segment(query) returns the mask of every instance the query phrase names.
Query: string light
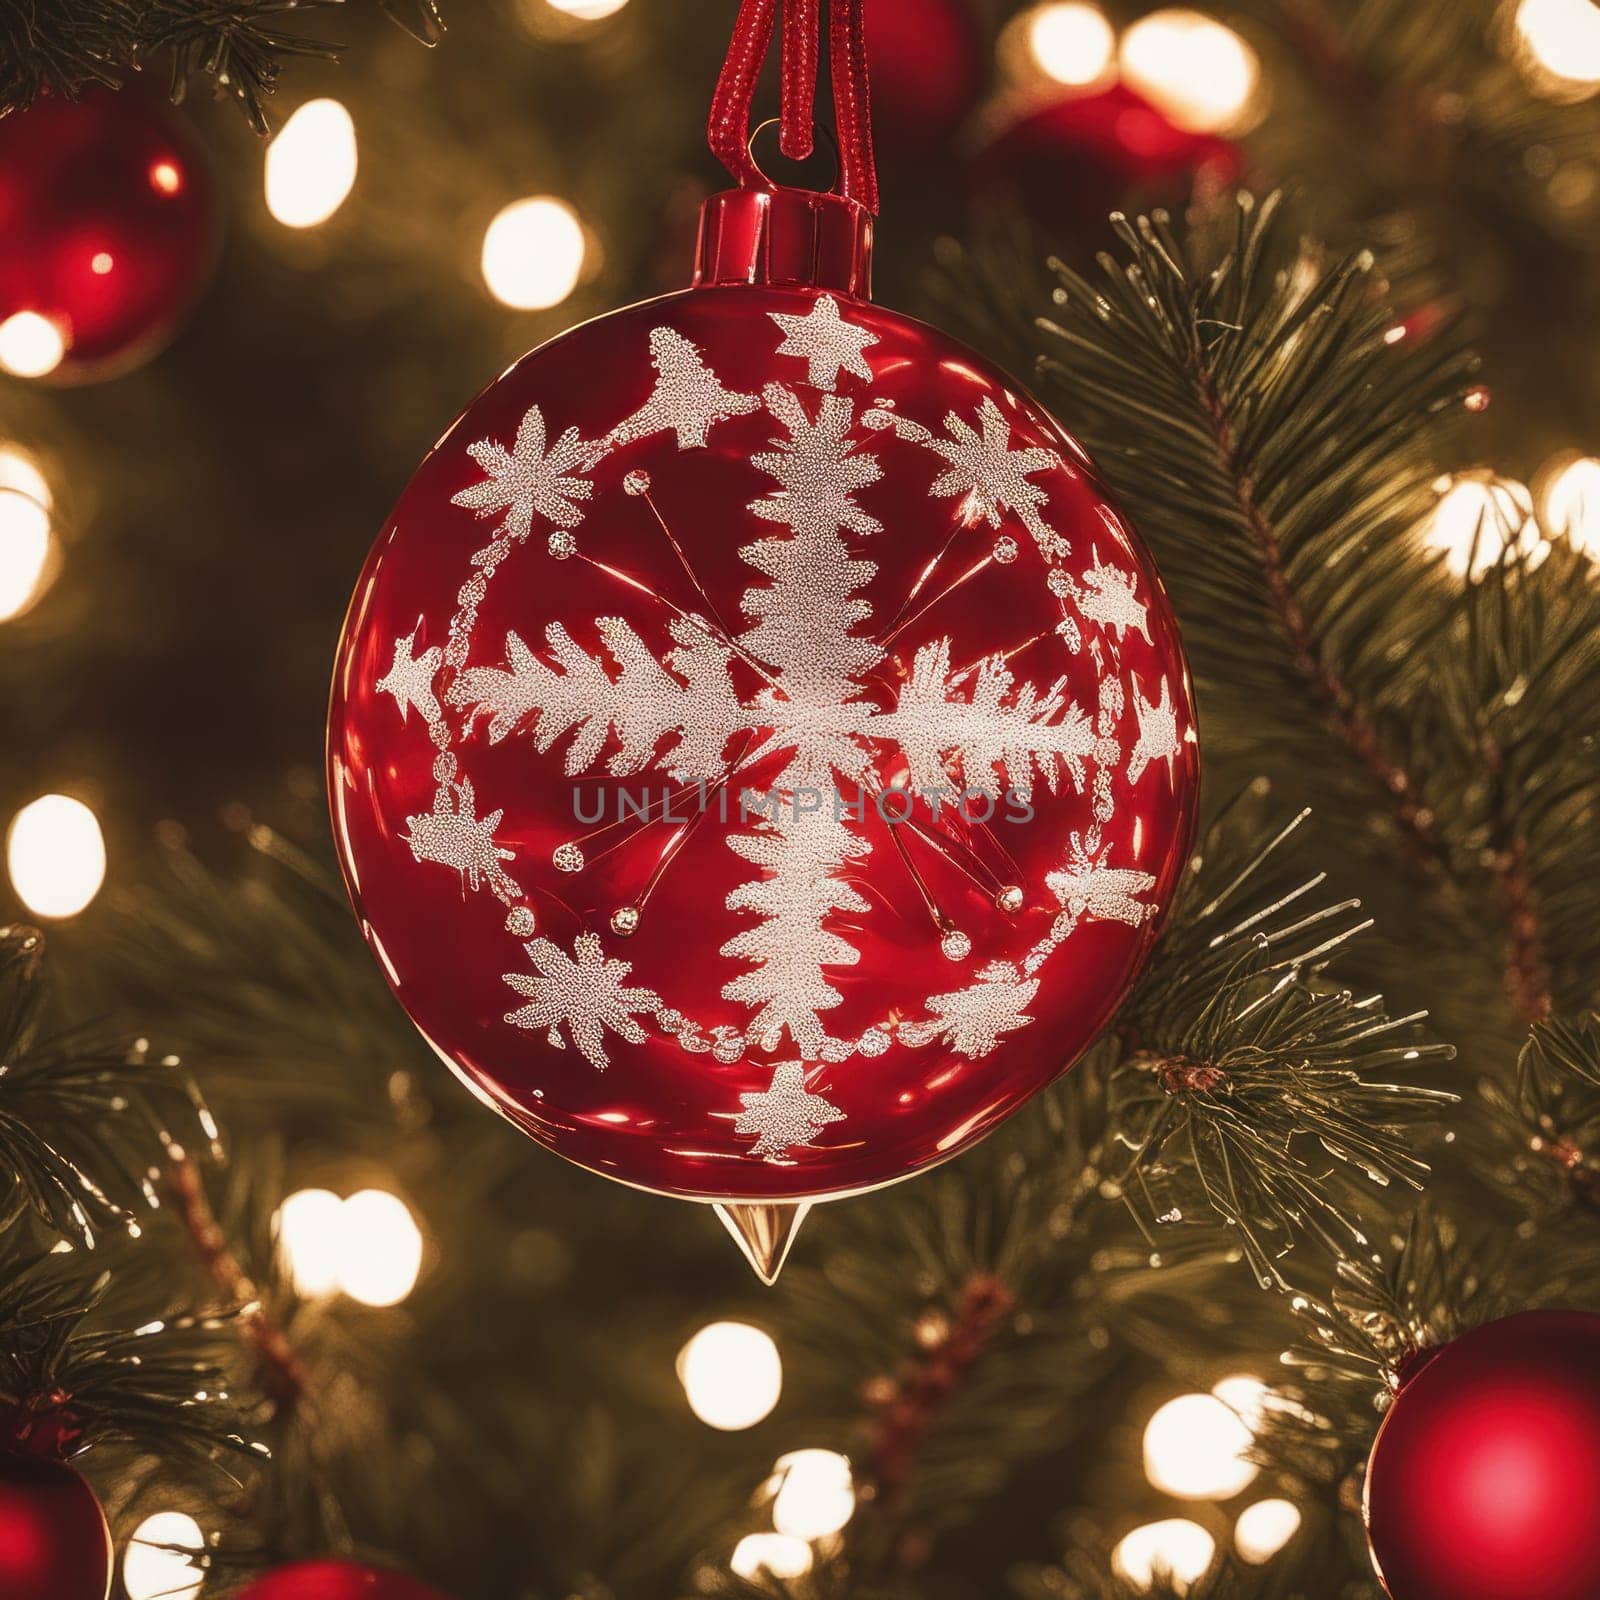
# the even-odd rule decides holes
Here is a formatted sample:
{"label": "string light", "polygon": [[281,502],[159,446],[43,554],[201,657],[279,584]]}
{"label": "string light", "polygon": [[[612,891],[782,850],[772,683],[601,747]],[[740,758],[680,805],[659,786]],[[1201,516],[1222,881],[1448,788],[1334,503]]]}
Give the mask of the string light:
{"label": "string light", "polygon": [[53,494],[49,483],[32,454],[16,445],[0,445],[0,489],[9,489],[29,497],[47,510],[53,507]]}
{"label": "string light", "polygon": [[42,377],[53,371],[60,363],[66,352],[66,338],[55,321],[34,311],[20,311],[0,322],[0,369],[18,377]]}
{"label": "string light", "polygon": [[124,1552],[123,1584],[128,1600],[195,1600],[205,1582],[205,1573],[190,1560],[190,1552],[199,1557],[205,1550],[205,1538],[198,1523],[186,1513],[168,1511],[154,1514],[140,1522]]}
{"label": "string light", "polygon": [[1145,1473],[1153,1488],[1184,1499],[1229,1499],[1253,1482],[1259,1469],[1245,1456],[1252,1443],[1252,1433],[1234,1405],[1214,1394],[1185,1394],[1166,1403],[1155,1412],[1146,1427],[1143,1443]]}
{"label": "string light", "polygon": [[30,495],[0,484],[0,622],[21,615],[38,597],[46,585],[52,549],[50,517],[45,505]]}
{"label": "string light", "polygon": [[1545,480],[1540,498],[1544,526],[1551,534],[1564,537],[1578,550],[1593,559],[1600,560],[1600,459],[1593,457],[1567,457],[1547,464],[1540,476]]}
{"label": "string light", "polygon": [[575,212],[563,201],[550,195],[520,199],[501,210],[486,228],[482,250],[482,271],[487,286],[496,299],[516,309],[549,309],[569,297],[581,277],[586,251],[583,228]]}
{"label": "string light", "polygon": [[1292,1502],[1282,1499],[1268,1499],[1253,1504],[1240,1514],[1234,1530],[1235,1547],[1241,1559],[1251,1565],[1264,1564],[1282,1549],[1299,1529],[1302,1519],[1299,1510]]}
{"label": "string light", "polygon": [[1113,1569],[1134,1587],[1147,1592],[1159,1581],[1167,1582],[1177,1595],[1186,1594],[1192,1584],[1208,1569],[1215,1553],[1215,1541],[1205,1529],[1186,1519],[1169,1519],[1138,1527],[1121,1540],[1112,1554]]}
{"label": "string light", "polygon": [[305,103],[292,114],[267,149],[265,163],[265,196],[268,210],[275,219],[289,228],[304,229],[323,223],[337,211],[351,192],[358,169],[357,141],[353,119],[345,107],[336,99],[322,98]]}
{"label": "string light", "polygon": [[1154,12],[1132,25],[1123,36],[1120,53],[1121,76],[1180,127],[1195,133],[1241,132],[1255,106],[1260,73],[1258,57],[1236,32],[1213,18],[1196,11],[1176,8]]}
{"label": "string light", "polygon": [[778,1486],[772,1509],[774,1527],[781,1534],[809,1541],[824,1538],[841,1530],[849,1521],[855,1509],[855,1493],[850,1463],[846,1457],[830,1450],[811,1448],[788,1453],[775,1462],[773,1476]]}
{"label": "string light", "polygon": [[339,1288],[343,1200],[330,1190],[313,1188],[298,1191],[283,1201],[273,1219],[273,1229],[284,1268],[295,1289],[303,1296],[314,1297],[331,1294]]}
{"label": "string light", "polygon": [[719,1321],[703,1327],[685,1344],[677,1359],[677,1371],[691,1410],[703,1423],[726,1432],[749,1428],[765,1418],[777,1403],[782,1388],[782,1364],[775,1342],[763,1330],[739,1321]]}
{"label": "string light", "polygon": [[1035,8],[1021,18],[1028,54],[1038,70],[1058,83],[1084,88],[1100,81],[1110,68],[1115,49],[1115,34],[1105,15],[1096,6],[1076,0],[1064,0]]}
{"label": "string light", "polygon": [[556,11],[580,21],[598,21],[613,15],[626,4],[628,0],[546,0],[547,4]]}
{"label": "string light", "polygon": [[1510,546],[1533,570],[1549,551],[1532,516],[1532,499],[1526,486],[1514,480],[1497,478],[1485,473],[1471,473],[1439,480],[1440,496],[1425,531],[1427,547],[1445,552],[1444,567],[1457,578],[1475,580],[1495,566]]}
{"label": "string light", "polygon": [[14,890],[30,911],[41,917],[64,919],[80,913],[94,898],[105,879],[106,855],[102,831],[93,811],[82,802],[63,794],[46,794],[23,807],[12,820],[7,839],[7,863]]}
{"label": "string light", "polygon": [[1514,26],[1522,55],[1536,79],[1543,77],[1552,87],[1587,88],[1600,82],[1600,9],[1590,0],[1522,0],[1515,13]]}
{"label": "string light", "polygon": [[739,1577],[753,1582],[765,1575],[782,1581],[803,1576],[812,1566],[812,1553],[809,1545],[803,1540],[774,1533],[753,1533],[740,1539],[730,1558],[730,1569]]}
{"label": "string light", "polygon": [[299,1293],[314,1297],[340,1292],[362,1304],[377,1308],[391,1307],[408,1297],[420,1274],[424,1241],[412,1213],[398,1197],[379,1189],[362,1190],[343,1200],[326,1189],[305,1189],[288,1196],[274,1217],[274,1230],[285,1268]]}

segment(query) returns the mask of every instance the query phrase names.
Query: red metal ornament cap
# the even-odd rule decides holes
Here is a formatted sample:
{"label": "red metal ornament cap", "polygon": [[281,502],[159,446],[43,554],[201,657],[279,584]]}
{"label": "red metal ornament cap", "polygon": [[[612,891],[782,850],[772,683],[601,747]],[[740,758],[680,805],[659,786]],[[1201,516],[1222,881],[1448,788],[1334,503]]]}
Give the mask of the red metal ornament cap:
{"label": "red metal ornament cap", "polygon": [[751,284],[828,289],[865,299],[871,295],[872,216],[862,204],[838,193],[776,186],[731,189],[708,196],[701,209],[693,283],[698,287],[725,284]]}

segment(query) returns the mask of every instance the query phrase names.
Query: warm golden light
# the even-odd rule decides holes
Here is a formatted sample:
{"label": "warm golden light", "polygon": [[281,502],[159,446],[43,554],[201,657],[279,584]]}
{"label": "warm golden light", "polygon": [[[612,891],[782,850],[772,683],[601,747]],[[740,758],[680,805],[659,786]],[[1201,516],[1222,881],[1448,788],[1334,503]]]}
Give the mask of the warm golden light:
{"label": "warm golden light", "polygon": [[677,1360],[677,1372],[692,1412],[707,1425],[727,1432],[752,1427],[768,1415],[779,1400],[782,1386],[782,1364],[776,1344],[765,1331],[743,1322],[719,1321],[701,1328],[682,1348]]}
{"label": "warm golden light", "polygon": [[32,455],[20,447],[12,445],[0,445],[0,489],[14,490],[30,498],[48,511],[53,506],[53,494],[49,483]]}
{"label": "warm golden light", "polygon": [[547,4],[556,11],[581,21],[598,21],[610,16],[622,9],[628,0],[546,0]]}
{"label": "warm golden light", "polygon": [[45,585],[51,554],[51,527],[49,514],[44,505],[27,493],[0,486],[0,621],[9,620],[23,613],[38,597]]}
{"label": "warm golden light", "polygon": [[481,262],[485,282],[496,299],[516,309],[548,309],[569,297],[580,279],[586,251],[584,233],[576,213],[564,202],[548,195],[521,199],[504,208],[489,224],[484,237]]}
{"label": "warm golden light", "polygon": [[1115,51],[1115,33],[1099,7],[1076,0],[1063,0],[1036,8],[1022,19],[1025,27],[1028,53],[1038,70],[1059,83],[1079,87],[1095,84],[1106,75]]}
{"label": "warm golden light", "polygon": [[775,1533],[755,1533],[743,1537],[736,1546],[730,1559],[730,1569],[739,1577],[755,1583],[765,1576],[780,1580],[797,1578],[808,1572],[812,1564],[811,1548],[805,1541]]}
{"label": "warm golden light", "polygon": [[1136,1528],[1121,1540],[1112,1554],[1113,1569],[1135,1588],[1148,1591],[1161,1580],[1182,1596],[1210,1565],[1215,1553],[1215,1541],[1205,1529],[1187,1519],[1168,1519]]}
{"label": "warm golden light", "polygon": [[1154,1488],[1183,1499],[1227,1499],[1245,1489],[1257,1475],[1258,1468],[1245,1457],[1252,1441],[1251,1431],[1235,1407],[1215,1394],[1188,1394],[1167,1402],[1153,1414],[1144,1432],[1143,1451],[1146,1476]]}
{"label": "warm golden light", "polygon": [[808,1541],[824,1538],[844,1528],[855,1510],[855,1492],[849,1459],[830,1450],[812,1448],[790,1452],[775,1462],[773,1476],[778,1486],[772,1509],[774,1527],[781,1534]]}
{"label": "warm golden light", "polygon": [[1526,561],[1531,571],[1549,551],[1532,516],[1532,499],[1525,485],[1512,479],[1498,479],[1486,473],[1473,473],[1442,481],[1440,497],[1426,526],[1425,539],[1428,548],[1444,552],[1444,566],[1456,577],[1474,581],[1493,568],[1509,548]]}
{"label": "warm golden light", "polygon": [[147,1517],[138,1525],[125,1551],[122,1571],[127,1600],[193,1600],[205,1583],[205,1572],[190,1559],[189,1551],[201,1556],[206,1545],[202,1531],[195,1519],[182,1512],[161,1512]]}
{"label": "warm golden light", "polygon": [[396,1305],[410,1294],[419,1276],[423,1253],[423,1237],[408,1207],[397,1197],[380,1189],[366,1189],[345,1199],[339,1219],[340,1258],[339,1287],[348,1297],[368,1306],[382,1308]]}
{"label": "warm golden light", "polygon": [[1552,535],[1564,537],[1577,549],[1595,560],[1600,560],[1600,458],[1578,457],[1562,464],[1554,463],[1542,490],[1541,505],[1544,527]]}
{"label": "warm golden light", "polygon": [[182,175],[176,164],[169,160],[157,160],[148,171],[151,185],[160,193],[169,196],[175,195],[182,189]]}
{"label": "warm golden light", "polygon": [[23,807],[12,820],[7,839],[7,865],[15,892],[31,912],[42,917],[62,919],[77,915],[92,901],[102,885],[106,869],[106,853],[100,825],[92,810],[79,800],[60,794],[47,794]]}
{"label": "warm golden light", "polygon": [[322,98],[305,103],[297,109],[268,146],[265,163],[265,196],[269,213],[283,225],[298,229],[316,226],[334,215],[352,190],[358,167],[356,130],[349,111],[336,99]]}
{"label": "warm golden light", "polygon": [[1543,74],[1565,86],[1588,86],[1600,83],[1600,8],[1590,0],[1521,0],[1515,15],[1515,30],[1523,53],[1537,74]]}
{"label": "warm golden light", "polygon": [[1292,1502],[1282,1499],[1268,1499],[1253,1504],[1240,1514],[1235,1527],[1234,1540],[1236,1549],[1242,1561],[1252,1565],[1264,1564],[1280,1551],[1298,1531],[1302,1519],[1299,1510]]}
{"label": "warm golden light", "polygon": [[309,1298],[331,1294],[339,1288],[341,1269],[341,1236],[343,1200],[331,1191],[313,1188],[298,1191],[284,1200],[274,1217],[273,1230],[285,1271],[297,1292]]}
{"label": "warm golden light", "polygon": [[1121,72],[1127,83],[1155,104],[1178,126],[1193,132],[1229,132],[1241,130],[1254,103],[1259,79],[1259,62],[1253,50],[1238,34],[1213,18],[1196,11],[1174,8],[1151,13],[1131,26],[1123,36],[1120,53]]}
{"label": "warm golden light", "polygon": [[38,377],[47,375],[59,365],[66,352],[66,338],[56,322],[36,312],[24,311],[15,313],[0,323],[0,369],[19,377]]}

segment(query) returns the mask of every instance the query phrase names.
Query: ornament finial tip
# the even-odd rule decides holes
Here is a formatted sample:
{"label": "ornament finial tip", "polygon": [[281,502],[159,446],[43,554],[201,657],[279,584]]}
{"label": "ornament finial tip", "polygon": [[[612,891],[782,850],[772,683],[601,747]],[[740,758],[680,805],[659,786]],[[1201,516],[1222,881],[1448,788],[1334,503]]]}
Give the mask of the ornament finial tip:
{"label": "ornament finial tip", "polygon": [[714,1203],[714,1209],[758,1277],[769,1287],[775,1284],[792,1245],[812,1204],[811,1200],[798,1202]]}

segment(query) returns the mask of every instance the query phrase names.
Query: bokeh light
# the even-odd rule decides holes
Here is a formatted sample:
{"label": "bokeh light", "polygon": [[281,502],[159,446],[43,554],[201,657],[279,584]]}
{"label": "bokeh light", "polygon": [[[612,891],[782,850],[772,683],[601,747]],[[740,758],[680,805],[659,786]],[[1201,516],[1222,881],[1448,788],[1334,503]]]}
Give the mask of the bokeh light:
{"label": "bokeh light", "polygon": [[1076,0],[1063,0],[1037,7],[1022,18],[1028,52],[1034,66],[1046,76],[1067,86],[1084,87],[1097,83],[1108,74],[1115,51],[1115,30],[1099,7]]}
{"label": "bokeh light", "polygon": [[265,161],[265,196],[268,210],[275,219],[287,227],[301,229],[316,226],[334,215],[353,189],[358,167],[357,139],[353,119],[344,106],[336,99],[322,98],[304,103],[291,115],[267,149]]}
{"label": "bokeh light", "polygon": [[1154,1413],[1145,1429],[1143,1444],[1145,1474],[1153,1487],[1182,1499],[1226,1499],[1242,1491],[1257,1477],[1257,1467],[1245,1457],[1252,1441],[1251,1431],[1234,1407],[1215,1394],[1185,1394],[1166,1403]]}
{"label": "bokeh light", "polygon": [[28,909],[38,916],[62,920],[78,914],[94,899],[105,878],[106,854],[101,827],[93,811],[81,801],[63,794],[46,794],[23,807],[12,820],[7,839],[7,864],[13,887]]}
{"label": "bokeh light", "polygon": [[1600,459],[1586,456],[1568,457],[1547,464],[1541,475],[1543,481],[1539,498],[1544,528],[1551,535],[1564,537],[1577,549],[1592,559],[1600,560]]}
{"label": "bokeh light", "polygon": [[1241,1559],[1248,1564],[1259,1565],[1268,1561],[1284,1547],[1299,1529],[1302,1519],[1298,1508],[1288,1500],[1275,1498],[1256,1502],[1242,1512],[1236,1522],[1234,1534],[1235,1547]]}
{"label": "bokeh light", "polygon": [[782,1386],[782,1364],[776,1344],[765,1331],[740,1321],[719,1321],[703,1327],[684,1345],[677,1359],[677,1372],[692,1412],[709,1426],[728,1432],[751,1427],[767,1416],[779,1400]]}
{"label": "bokeh light", "polygon": [[837,1532],[848,1523],[855,1509],[855,1491],[849,1459],[827,1449],[808,1448],[788,1453],[775,1462],[773,1476],[778,1486],[772,1509],[774,1527],[781,1534],[805,1540],[818,1540]]}
{"label": "bokeh light", "polygon": [[730,1558],[730,1569],[739,1577],[755,1583],[765,1576],[782,1581],[803,1576],[812,1566],[812,1553],[809,1545],[803,1540],[774,1533],[753,1533],[740,1539]]}
{"label": "bokeh light", "polygon": [[423,1237],[409,1209],[398,1197],[380,1189],[365,1189],[345,1199],[339,1221],[340,1250],[339,1286],[346,1295],[364,1305],[380,1308],[396,1305],[409,1295],[419,1277],[423,1254]]}
{"label": "bokeh light", "polygon": [[1590,0],[1520,0],[1514,23],[1519,48],[1535,79],[1543,79],[1554,86],[1586,89],[1600,83],[1600,8]]}
{"label": "bokeh light", "polygon": [[48,511],[53,507],[54,498],[52,489],[35,457],[19,445],[0,445],[0,489],[9,489],[29,497]]}
{"label": "bokeh light", "polygon": [[1123,79],[1165,113],[1178,127],[1197,133],[1241,132],[1256,105],[1260,71],[1257,55],[1238,34],[1214,18],[1192,10],[1176,8],[1154,12],[1133,24],[1122,37],[1120,63]]}
{"label": "bokeh light", "polygon": [[580,21],[598,21],[613,15],[626,4],[628,0],[544,0],[552,9]]}
{"label": "bokeh light", "polygon": [[205,1584],[205,1573],[193,1563],[185,1552],[203,1553],[205,1545],[203,1531],[192,1517],[182,1512],[162,1512],[146,1517],[137,1527],[126,1548],[123,1563],[123,1584],[128,1600],[193,1600]]}
{"label": "bokeh light", "polygon": [[1215,1540],[1206,1530],[1188,1519],[1167,1519],[1136,1528],[1120,1541],[1112,1554],[1113,1569],[1136,1589],[1148,1590],[1161,1580],[1181,1596],[1208,1569],[1215,1553]]}
{"label": "bokeh light", "polygon": [[308,1297],[327,1295],[339,1289],[341,1268],[342,1198],[327,1189],[302,1189],[284,1199],[274,1218],[274,1232],[285,1271],[298,1293]]}
{"label": "bokeh light", "polygon": [[550,196],[535,196],[516,201],[502,209],[490,223],[484,235],[481,264],[484,281],[496,299],[516,309],[548,309],[567,299],[580,280],[586,252],[585,234],[576,213],[564,201]]}
{"label": "bokeh light", "polygon": [[66,339],[62,330],[54,320],[34,311],[19,311],[0,322],[0,369],[18,377],[41,377],[49,374],[59,365],[66,352]]}
{"label": "bokeh light", "polygon": [[0,622],[22,615],[40,595],[47,583],[52,554],[51,521],[45,505],[27,493],[0,485]]}
{"label": "bokeh light", "polygon": [[1486,473],[1470,473],[1439,481],[1440,497],[1426,526],[1425,541],[1428,548],[1444,552],[1444,566],[1457,578],[1475,580],[1495,566],[1510,547],[1534,569],[1549,552],[1532,514],[1532,498],[1526,486],[1514,480],[1496,478]]}

